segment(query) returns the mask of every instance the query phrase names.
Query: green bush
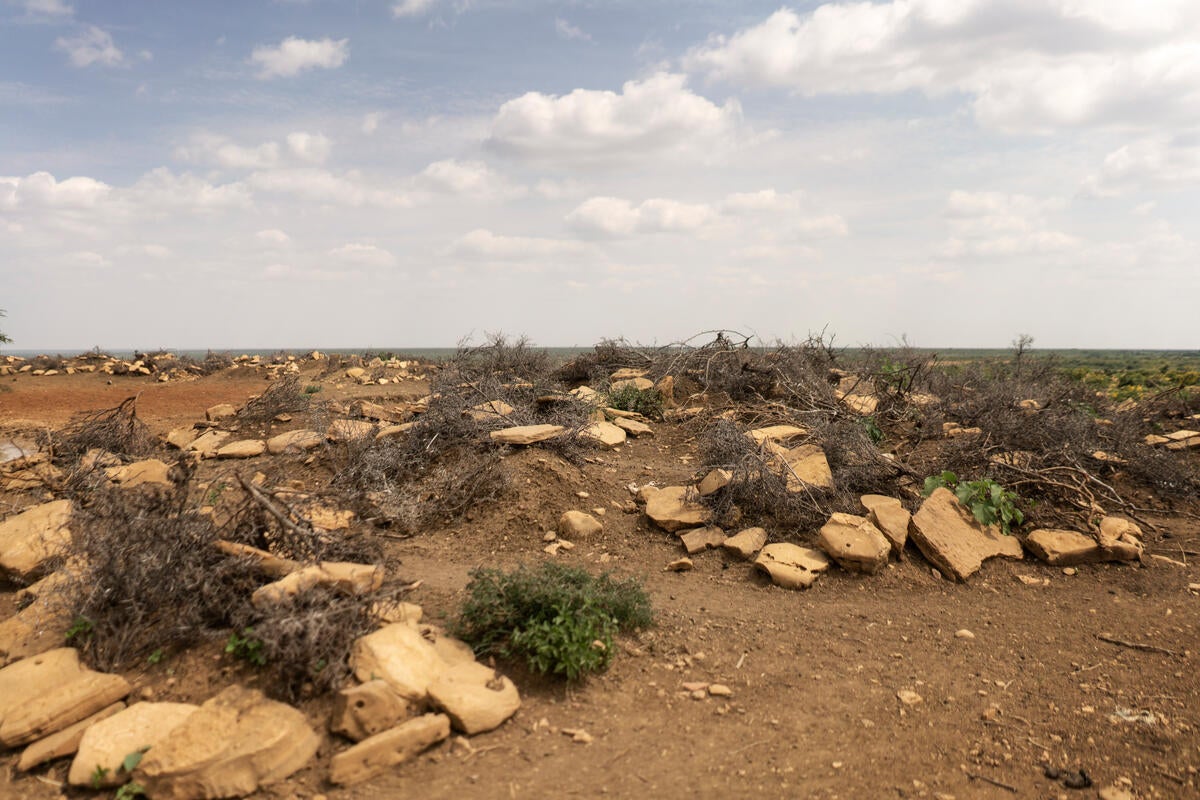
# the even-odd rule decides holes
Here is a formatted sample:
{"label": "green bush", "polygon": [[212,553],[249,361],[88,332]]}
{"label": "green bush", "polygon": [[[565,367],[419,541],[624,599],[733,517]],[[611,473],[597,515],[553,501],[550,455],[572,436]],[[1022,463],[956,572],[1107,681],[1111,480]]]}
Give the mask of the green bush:
{"label": "green bush", "polygon": [[655,388],[639,389],[631,382],[622,385],[618,388],[609,392],[607,396],[607,405],[612,408],[638,413],[650,419],[661,419],[663,410],[663,398],[661,393]]}
{"label": "green bush", "polygon": [[574,681],[607,668],[614,653],[613,637],[619,632],[648,627],[653,621],[649,599],[637,579],[619,580],[606,573],[595,578],[584,570],[546,562],[534,570],[523,566],[510,573],[491,568],[472,571],[464,604],[452,627],[453,633],[472,645],[478,655],[494,654],[507,658],[524,659],[533,671]]}
{"label": "green bush", "polygon": [[993,480],[987,478],[975,481],[960,481],[954,472],[945,471],[938,475],[927,477],[924,483],[923,492],[926,497],[938,488],[946,488],[952,491],[960,502],[970,509],[975,518],[983,525],[997,524],[1005,535],[1010,535],[1014,524],[1018,526],[1024,522],[1024,514],[1015,506],[1020,499],[1016,493],[1005,489]]}

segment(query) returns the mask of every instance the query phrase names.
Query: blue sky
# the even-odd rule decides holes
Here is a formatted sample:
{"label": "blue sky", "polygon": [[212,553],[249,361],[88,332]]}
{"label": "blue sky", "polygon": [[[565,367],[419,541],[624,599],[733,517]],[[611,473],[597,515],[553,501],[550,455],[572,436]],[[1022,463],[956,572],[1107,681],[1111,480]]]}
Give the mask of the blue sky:
{"label": "blue sky", "polygon": [[1021,332],[1047,347],[1200,347],[1194,297],[1200,296],[1200,4],[1182,0],[896,0],[818,3],[646,2],[489,2],[482,0],[163,2],[0,0],[0,306],[9,312],[2,327],[21,348],[445,346],[473,333],[504,331],[550,345],[587,345],[610,335],[664,343],[718,326],[785,340],[825,328],[845,343],[1002,347]]}

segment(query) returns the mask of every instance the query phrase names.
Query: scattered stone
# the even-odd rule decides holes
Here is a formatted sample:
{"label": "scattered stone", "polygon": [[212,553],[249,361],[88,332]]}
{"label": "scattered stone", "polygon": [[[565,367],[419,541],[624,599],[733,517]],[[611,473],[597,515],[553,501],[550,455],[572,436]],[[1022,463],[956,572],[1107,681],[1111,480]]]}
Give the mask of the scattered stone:
{"label": "scattered stone", "polygon": [[362,439],[373,434],[375,430],[375,424],[365,420],[337,419],[330,424],[326,432],[326,437],[333,442],[344,442]]}
{"label": "scattered stone", "polygon": [[394,424],[404,422],[411,414],[403,409],[391,408],[365,400],[355,400],[348,409],[351,414],[359,416],[369,420],[380,421]]}
{"label": "scattered stone", "polygon": [[1050,585],[1049,578],[1039,577],[1031,575],[1019,574],[1016,576],[1019,581],[1028,586],[1046,586]]}
{"label": "scattered stone", "polygon": [[571,738],[573,742],[587,745],[593,743],[594,737],[583,729],[576,729],[564,728],[561,732]]}
{"label": "scattered stone", "polygon": [[1031,553],[1044,562],[1056,566],[1066,566],[1113,561],[1133,561],[1141,556],[1141,544],[1133,545],[1117,540],[1106,547],[1092,537],[1075,531],[1052,529],[1038,529],[1030,533],[1025,539],[1025,545]]}
{"label": "scattered stone", "polygon": [[1073,576],[1077,574],[1077,570],[1073,567],[1066,567],[1062,569],[1062,574],[1069,576]]}
{"label": "scattered stone", "polygon": [[639,490],[639,499],[644,497],[646,515],[658,526],[668,532],[674,532],[684,529],[706,525],[711,520],[712,512],[708,507],[691,499],[692,491],[689,487],[675,486],[658,489],[648,485]]}
{"label": "scattered stone", "polygon": [[563,513],[560,517],[557,528],[558,534],[566,538],[575,538],[586,540],[598,535],[603,531],[602,523],[587,513],[575,510],[570,510]]}
{"label": "scattered stone", "polygon": [[954,636],[959,639],[972,640],[976,638],[974,633],[968,629],[963,628],[955,632]]}
{"label": "scattered stone", "polygon": [[366,370],[361,367],[353,367],[347,369],[345,372],[345,376],[350,379],[355,380],[361,378],[366,374]]}
{"label": "scattered stone", "polygon": [[316,754],[322,738],[308,725],[303,713],[288,705],[265,698],[261,692],[234,684],[204,703],[148,752],[134,771],[134,780],[143,786],[148,797],[170,799],[242,797],[284,779],[301,768]]}
{"label": "scattered stone", "polygon": [[1098,795],[1099,800],[1134,800],[1134,795],[1127,787],[1116,784],[1113,784],[1099,790]]}
{"label": "scattered stone", "polygon": [[427,699],[428,689],[446,667],[446,663],[431,643],[412,627],[404,623],[393,623],[358,639],[353,646],[349,664],[360,681],[382,679],[401,697],[411,702],[422,703]]}
{"label": "scattered stone", "polygon": [[1132,521],[1123,518],[1111,516],[1106,516],[1101,519],[1097,538],[1101,545],[1110,547],[1119,542],[1138,546],[1142,545],[1143,533],[1140,527]]}
{"label": "scattered stone", "polygon": [[376,678],[360,685],[341,689],[335,697],[330,724],[330,731],[355,742],[359,742],[393,727],[408,716],[410,704],[391,689],[385,681]]}
{"label": "scattered stone", "polygon": [[124,487],[130,487],[147,484],[170,486],[173,482],[168,478],[169,465],[159,459],[147,459],[121,467],[114,467],[106,470],[106,477],[114,483]]}
{"label": "scattered stone", "polygon": [[630,380],[645,377],[647,373],[643,370],[635,368],[621,368],[610,374],[610,381],[614,381]]}
{"label": "scattered stone", "polygon": [[698,494],[703,497],[710,496],[731,483],[733,476],[732,472],[728,470],[717,468],[709,472],[700,482],[697,487]]}
{"label": "scattered stone", "polygon": [[166,440],[169,445],[179,450],[183,450],[196,439],[198,435],[193,426],[172,429],[166,436]]}
{"label": "scattered stone", "polygon": [[210,407],[206,411],[206,420],[216,422],[236,417],[237,410],[232,404],[224,403]]}
{"label": "scattered stone", "polygon": [[711,549],[719,547],[725,542],[726,538],[724,532],[721,528],[713,526],[708,526],[679,532],[680,540],[689,556]]}
{"label": "scattered stone", "polygon": [[754,563],[756,568],[768,574],[774,584],[785,588],[794,589],[808,588],[829,565],[829,560],[823,552],[789,543],[776,543],[765,546],[760,552]]}
{"label": "scattered stone", "polygon": [[896,696],[905,706],[914,706],[923,702],[923,698],[917,692],[906,689],[902,689],[897,692]]}
{"label": "scattered stone", "polygon": [[220,447],[216,453],[216,457],[222,459],[239,459],[256,457],[263,454],[266,450],[266,443],[261,440],[239,440]]}
{"label": "scattered stone", "polygon": [[384,572],[383,567],[347,562],[322,562],[303,567],[278,580],[260,587],[251,594],[251,603],[255,608],[264,609],[284,603],[317,586],[329,587],[343,593],[357,596],[376,590],[383,584]]}
{"label": "scattered stone", "polygon": [[866,518],[849,514],[835,512],[820,530],[818,541],[820,548],[843,568],[851,571],[874,574],[886,564],[892,546],[888,539]]}
{"label": "scattered stone", "polygon": [[875,413],[878,406],[878,400],[874,395],[856,394],[847,394],[841,398],[842,403],[856,413],[862,416],[868,416]]}
{"label": "scattered stone", "polygon": [[63,590],[70,580],[70,574],[61,570],[45,577],[28,587],[16,593],[18,612],[0,623],[0,667],[21,659],[36,655],[62,645],[72,620],[72,613],[64,601]]}
{"label": "scattered stone", "polygon": [[715,683],[708,685],[707,690],[709,695],[715,697],[732,697],[733,693],[732,689],[724,684]]}
{"label": "scattered stone", "polygon": [[401,436],[407,433],[413,428],[415,423],[411,422],[408,422],[399,424],[382,426],[375,436],[375,440],[379,440]]}
{"label": "scattered stone", "polygon": [[324,531],[344,530],[349,528],[355,516],[354,510],[346,509],[340,509],[328,506],[320,503],[316,503],[300,510],[300,514],[315,528]]}
{"label": "scattered stone", "polygon": [[157,744],[200,708],[196,705],[181,703],[143,703],[136,703],[121,711],[94,724],[83,734],[67,777],[68,783],[75,786],[110,787],[121,785],[127,781],[130,773],[123,768],[124,759],[132,753],[147,750]]}
{"label": "scattered stone", "polygon": [[767,531],[760,527],[751,527],[743,530],[731,537],[725,539],[721,546],[725,552],[732,557],[742,560],[748,560],[754,557],[765,545],[768,537]]}
{"label": "scattered stone", "polygon": [[604,421],[598,421],[591,423],[579,432],[579,437],[593,441],[605,448],[610,449],[625,443],[627,436],[625,430],[612,423]]}
{"label": "scattered stone", "polygon": [[58,648],[11,664],[0,670],[0,746],[8,748],[29,743],[61,730],[92,715],[127,696],[131,690],[130,684],[121,676],[91,671],[79,662],[78,653],[74,648]]}
{"label": "scattered stone", "polygon": [[911,515],[902,505],[898,499],[880,495],[864,495],[859,499],[868,512],[867,518],[887,539],[891,545],[892,552],[898,557],[902,555],[909,533]]}
{"label": "scattered stone", "polygon": [[644,377],[635,377],[633,378],[612,381],[610,385],[610,392],[618,392],[628,387],[632,387],[640,391],[646,391],[654,388],[654,382]]}
{"label": "scattered stone", "polygon": [[629,435],[634,437],[653,436],[653,429],[648,425],[635,419],[619,417],[612,423],[617,427],[623,430]]}
{"label": "scattered stone", "polygon": [[85,732],[92,726],[126,708],[125,702],[117,702],[70,726],[30,744],[22,753],[16,765],[17,771],[27,771],[49,761],[76,753]]}
{"label": "scattered stone", "polygon": [[808,435],[808,430],[799,426],[782,424],[749,430],[745,433],[755,444],[761,446],[767,442],[783,444]]}
{"label": "scattered stone", "polygon": [[31,507],[0,522],[0,573],[27,583],[44,574],[48,561],[61,554],[70,540],[69,524],[72,512],[71,500],[58,500]]}
{"label": "scattered stone", "polygon": [[684,557],[668,562],[663,571],[678,572],[682,572],[691,571],[694,567],[694,563],[691,558]]}
{"label": "scattered stone", "polygon": [[493,420],[500,417],[504,417],[512,414],[515,409],[510,405],[502,400],[493,400],[486,403],[474,406],[466,412],[469,417],[478,422]]}
{"label": "scattered stone", "polygon": [[586,386],[579,386],[567,393],[586,403],[596,403],[599,399],[599,393],[590,387]]}
{"label": "scattered stone", "polygon": [[365,781],[415,757],[428,748],[448,738],[450,734],[450,719],[444,714],[426,714],[363,740],[354,746],[333,756],[330,763],[329,782],[345,786]]}
{"label": "scattered stone", "polygon": [[808,487],[829,488],[833,487],[833,477],[825,454],[820,446],[813,444],[806,444],[790,449],[784,449],[776,445],[776,463],[779,464],[786,478],[788,491],[795,493],[806,491]]}
{"label": "scattered stone", "polygon": [[428,688],[429,698],[433,705],[447,714],[454,729],[468,735],[490,731],[500,726],[520,708],[521,702],[518,691],[512,681],[495,670],[472,661],[462,662],[446,669]]}
{"label": "scattered stone", "polygon": [[216,430],[209,430],[195,439],[185,447],[185,451],[200,453],[203,458],[211,458],[215,456],[217,451],[224,442],[232,436],[229,432]]}
{"label": "scattered stone", "polygon": [[529,445],[557,437],[565,431],[564,426],[544,424],[512,427],[490,432],[490,438],[499,443],[513,445]]}
{"label": "scattered stone", "polygon": [[316,431],[303,429],[285,432],[271,438],[266,443],[267,451],[273,455],[277,455],[289,452],[305,452],[321,446],[326,438]]}
{"label": "scattered stone", "polygon": [[944,574],[962,582],[979,570],[984,560],[997,556],[1020,559],[1022,555],[1021,543],[1014,537],[1002,535],[995,526],[984,528],[947,488],[937,488],[924,502],[912,519],[911,536],[924,556]]}

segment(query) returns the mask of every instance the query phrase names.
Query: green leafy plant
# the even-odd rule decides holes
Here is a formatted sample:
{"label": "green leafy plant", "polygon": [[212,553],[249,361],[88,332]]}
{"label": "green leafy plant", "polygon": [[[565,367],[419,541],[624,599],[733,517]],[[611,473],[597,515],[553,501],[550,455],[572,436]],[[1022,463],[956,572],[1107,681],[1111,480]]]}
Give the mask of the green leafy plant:
{"label": "green leafy plant", "polygon": [[662,419],[663,401],[662,394],[655,388],[640,389],[630,381],[609,392],[607,396],[608,407],[638,413],[648,418],[655,419]]}
{"label": "green leafy plant", "polygon": [[595,578],[584,570],[547,562],[534,570],[523,566],[509,573],[493,569],[476,569],[467,588],[467,597],[452,627],[456,635],[471,644],[479,654],[494,654],[509,658],[521,658],[536,672],[575,681],[609,666],[614,653],[614,636],[619,632],[650,626],[653,620],[649,597],[636,579],[619,580],[606,573]]}
{"label": "green leafy plant", "polygon": [[322,390],[321,386],[313,384],[309,384],[304,387],[304,393],[310,395],[318,393]]}
{"label": "green leafy plant", "polygon": [[160,663],[164,660],[166,654],[164,648],[156,648],[147,658],[147,662],[152,665],[156,665]]}
{"label": "green leafy plant", "polygon": [[224,648],[225,653],[246,661],[258,667],[266,666],[267,660],[263,649],[263,642],[254,637],[254,628],[249,626],[242,629],[241,633],[235,632],[231,633]]}
{"label": "green leafy plant", "polygon": [[885,437],[874,416],[868,416],[863,419],[863,424],[866,432],[872,443],[878,444]]}
{"label": "green leafy plant", "polygon": [[130,782],[120,787],[114,795],[114,800],[133,800],[136,798],[145,797],[146,793],[144,787],[140,784],[136,782]]}
{"label": "green leafy plant", "polygon": [[149,747],[145,747],[134,751],[125,756],[122,762],[120,769],[126,773],[131,773],[137,768]]}
{"label": "green leafy plant", "polygon": [[81,641],[86,639],[92,635],[94,627],[92,620],[84,616],[76,616],[65,633],[65,637],[66,641],[71,642],[77,638]]}
{"label": "green leafy plant", "polygon": [[106,779],[110,769],[97,764],[90,778],[90,782],[93,789],[100,789]]}
{"label": "green leafy plant", "polygon": [[1015,506],[1020,500],[1018,495],[989,478],[975,481],[960,481],[954,472],[945,471],[937,475],[926,477],[922,493],[927,497],[938,488],[946,488],[952,491],[961,504],[969,508],[977,521],[984,525],[997,524],[1005,535],[1011,535],[1013,525],[1020,526],[1024,521],[1024,514]]}

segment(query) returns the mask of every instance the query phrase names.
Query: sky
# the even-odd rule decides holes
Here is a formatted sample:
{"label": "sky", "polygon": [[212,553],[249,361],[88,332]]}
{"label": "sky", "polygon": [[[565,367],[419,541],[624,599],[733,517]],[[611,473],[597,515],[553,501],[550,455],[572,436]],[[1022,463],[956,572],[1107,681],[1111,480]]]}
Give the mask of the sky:
{"label": "sky", "polygon": [[845,346],[1004,347],[1022,333],[1044,347],[1200,349],[1200,3],[1190,0],[887,0],[868,2],[427,0],[0,0],[0,309],[0,328],[19,349],[439,347],[501,331],[548,346],[589,346],[609,336],[662,345],[720,327],[789,342],[823,330]]}

